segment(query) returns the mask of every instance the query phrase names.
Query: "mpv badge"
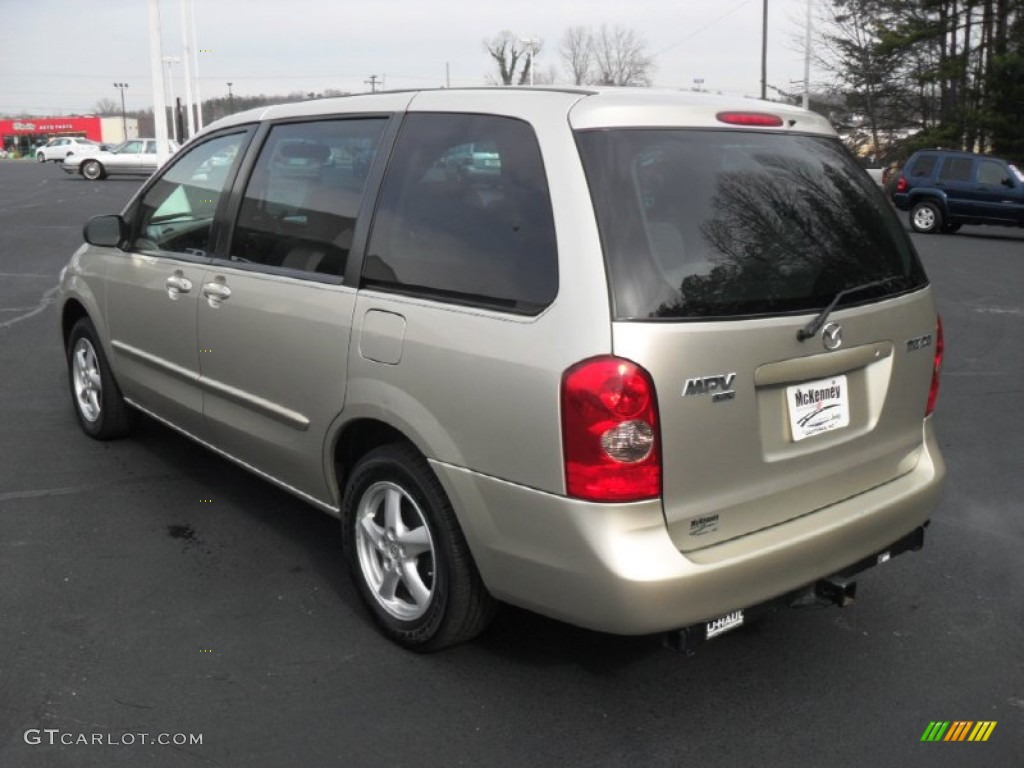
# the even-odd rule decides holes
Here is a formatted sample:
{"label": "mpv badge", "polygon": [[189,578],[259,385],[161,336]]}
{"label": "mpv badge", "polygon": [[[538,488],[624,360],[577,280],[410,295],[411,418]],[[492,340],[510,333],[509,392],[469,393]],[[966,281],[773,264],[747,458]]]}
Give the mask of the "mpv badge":
{"label": "mpv badge", "polygon": [[830,323],[824,327],[822,334],[822,339],[824,347],[829,350],[834,350],[838,348],[842,345],[842,331],[841,326],[837,323]]}

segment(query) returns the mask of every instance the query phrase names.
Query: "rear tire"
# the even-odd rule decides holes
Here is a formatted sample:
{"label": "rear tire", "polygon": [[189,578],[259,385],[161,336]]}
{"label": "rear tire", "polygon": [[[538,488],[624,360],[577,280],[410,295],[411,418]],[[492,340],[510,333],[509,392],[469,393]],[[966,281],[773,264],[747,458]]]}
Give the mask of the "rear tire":
{"label": "rear tire", "polygon": [[355,465],[346,487],[341,512],[343,546],[348,566],[361,598],[384,635],[403,647],[418,652],[437,651],[470,639],[485,629],[494,614],[497,605],[484,586],[449,501],[435,474],[421,455],[410,446],[395,443],[371,451]]}
{"label": "rear tire", "polygon": [[99,180],[105,177],[105,173],[103,167],[98,161],[92,160],[86,160],[81,167],[81,173],[86,179],[93,180]]}
{"label": "rear tire", "polygon": [[931,234],[943,231],[943,217],[940,209],[934,202],[922,201],[914,205],[910,212],[909,220],[912,229],[916,232],[924,234]]}
{"label": "rear tire", "polygon": [[80,318],[69,333],[66,351],[71,396],[80,425],[87,435],[98,440],[107,440],[122,437],[131,430],[132,415],[111,372],[94,327],[88,318]]}

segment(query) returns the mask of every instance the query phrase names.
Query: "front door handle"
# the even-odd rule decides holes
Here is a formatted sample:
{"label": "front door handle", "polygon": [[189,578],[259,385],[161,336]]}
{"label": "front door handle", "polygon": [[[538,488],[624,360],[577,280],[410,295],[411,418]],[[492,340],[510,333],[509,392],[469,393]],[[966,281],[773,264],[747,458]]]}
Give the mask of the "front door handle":
{"label": "front door handle", "polygon": [[189,293],[192,289],[193,285],[192,281],[185,277],[182,271],[178,270],[166,279],[165,284],[169,300],[177,300],[181,294]]}
{"label": "front door handle", "polygon": [[230,298],[232,292],[229,287],[222,282],[216,281],[203,284],[202,291],[203,295],[207,300],[210,306],[215,308],[221,305],[222,302]]}

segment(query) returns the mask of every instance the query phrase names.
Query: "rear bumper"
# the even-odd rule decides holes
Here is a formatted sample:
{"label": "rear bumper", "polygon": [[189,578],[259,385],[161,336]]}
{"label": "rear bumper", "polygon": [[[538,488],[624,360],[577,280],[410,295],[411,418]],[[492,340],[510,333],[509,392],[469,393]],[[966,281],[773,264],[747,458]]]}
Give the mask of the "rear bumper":
{"label": "rear bumper", "polygon": [[928,419],[925,423],[922,455],[914,470],[888,483],[801,517],[685,555],[676,550],[668,535],[659,501],[614,505],[582,502],[508,483],[445,464],[432,463],[452,501],[484,581],[495,597],[576,625],[619,634],[647,634],[677,629],[779,597],[857,564],[925,524],[936,507],[945,469]]}

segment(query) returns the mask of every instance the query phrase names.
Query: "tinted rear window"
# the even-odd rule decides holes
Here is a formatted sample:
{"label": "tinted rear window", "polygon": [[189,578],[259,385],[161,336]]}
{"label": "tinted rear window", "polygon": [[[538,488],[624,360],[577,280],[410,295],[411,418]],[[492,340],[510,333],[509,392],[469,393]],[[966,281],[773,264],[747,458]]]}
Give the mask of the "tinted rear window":
{"label": "tinted rear window", "polygon": [[925,177],[930,177],[934,170],[938,157],[933,154],[924,154],[918,156],[913,162],[909,170],[909,174],[912,178]]}
{"label": "tinted rear window", "polygon": [[927,281],[906,235],[878,188],[836,139],[733,131],[618,129],[580,132],[577,137],[598,219],[617,319],[687,319],[737,317],[810,311],[825,307],[841,290],[888,278],[884,287],[852,294],[844,307],[922,287]]}

